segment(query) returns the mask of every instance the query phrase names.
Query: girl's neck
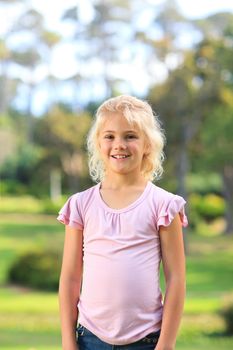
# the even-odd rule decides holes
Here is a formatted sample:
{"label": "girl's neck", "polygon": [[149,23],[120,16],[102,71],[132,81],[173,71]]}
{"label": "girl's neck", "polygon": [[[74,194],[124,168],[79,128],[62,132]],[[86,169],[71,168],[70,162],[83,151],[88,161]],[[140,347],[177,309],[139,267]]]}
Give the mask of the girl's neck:
{"label": "girl's neck", "polygon": [[140,177],[134,178],[129,177],[131,176],[123,177],[114,177],[106,175],[102,181],[101,184],[101,188],[106,188],[114,190],[118,190],[131,187],[145,187],[147,183],[147,180],[141,175]]}

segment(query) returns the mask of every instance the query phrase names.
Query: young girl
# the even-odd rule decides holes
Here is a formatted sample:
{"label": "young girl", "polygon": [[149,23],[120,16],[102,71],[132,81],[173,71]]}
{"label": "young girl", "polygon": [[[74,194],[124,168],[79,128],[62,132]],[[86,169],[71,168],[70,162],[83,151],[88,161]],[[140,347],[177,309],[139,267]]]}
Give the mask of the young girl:
{"label": "young girl", "polygon": [[[63,259],[60,280],[59,293],[63,350],[110,350],[115,349],[136,350],[169,350],[174,349],[182,313],[185,294],[185,262],[182,231],[182,226],[188,225],[184,210],[185,199],[159,188],[150,181],[162,175],[162,168],[164,137],[160,125],[149,104],[136,98],[122,95],[108,100],[99,107],[96,118],[88,136],[89,167],[91,176],[98,184],[84,191],[71,196],[59,213],[58,220],[66,225],[66,230]],[[165,297],[163,301],[159,283],[159,268],[162,260],[166,284]]]}

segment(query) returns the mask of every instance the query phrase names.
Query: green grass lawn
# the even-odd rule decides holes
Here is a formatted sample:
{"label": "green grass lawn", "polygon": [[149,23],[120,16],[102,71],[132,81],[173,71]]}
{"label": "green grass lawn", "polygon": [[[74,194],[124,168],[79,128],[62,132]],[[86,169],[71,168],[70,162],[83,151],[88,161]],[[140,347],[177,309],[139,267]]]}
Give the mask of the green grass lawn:
{"label": "green grass lawn", "polygon": [[[55,246],[61,250],[63,245],[64,227],[56,222],[55,217],[42,215],[2,214],[0,221],[0,350],[61,350],[57,298],[56,293],[43,293],[16,286],[10,286],[6,284],[7,268],[19,253],[37,247]],[[218,350],[216,349],[227,350],[233,349],[233,337],[224,335],[224,322],[218,313],[225,297],[233,293],[232,277],[233,273],[233,237],[218,236],[214,237],[204,237],[187,234],[188,245],[187,270],[187,296],[184,315],[177,343],[176,350]]]}

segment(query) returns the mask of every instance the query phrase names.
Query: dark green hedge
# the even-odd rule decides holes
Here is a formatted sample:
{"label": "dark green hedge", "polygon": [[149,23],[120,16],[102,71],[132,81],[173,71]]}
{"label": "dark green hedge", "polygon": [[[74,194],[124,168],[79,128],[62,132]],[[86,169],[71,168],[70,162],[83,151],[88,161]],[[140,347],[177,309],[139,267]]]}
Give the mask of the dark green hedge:
{"label": "dark green hedge", "polygon": [[223,318],[225,322],[226,330],[226,332],[227,334],[232,336],[233,334],[233,300],[231,297],[231,300],[225,304],[220,312],[220,314]]}
{"label": "dark green hedge", "polygon": [[37,289],[51,291],[58,291],[59,278],[61,265],[61,253],[51,250],[47,250],[45,251],[33,251],[25,253],[17,258],[12,265],[9,270],[8,275],[8,280],[9,282]]}

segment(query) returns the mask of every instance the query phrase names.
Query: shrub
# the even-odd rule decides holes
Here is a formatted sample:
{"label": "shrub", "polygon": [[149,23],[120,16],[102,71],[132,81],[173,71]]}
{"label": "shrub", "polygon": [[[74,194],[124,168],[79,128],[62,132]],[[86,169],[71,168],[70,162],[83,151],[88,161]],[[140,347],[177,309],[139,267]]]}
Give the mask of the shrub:
{"label": "shrub", "polygon": [[197,214],[204,218],[208,220],[210,219],[214,219],[224,215],[225,209],[225,202],[223,198],[219,196],[214,194],[210,194],[203,196],[201,196],[197,194],[192,194],[189,199],[191,208],[197,212]]}
{"label": "shrub", "polygon": [[221,312],[220,310],[220,314],[223,318],[225,322],[226,328],[226,333],[229,335],[233,335],[233,297],[229,298],[231,299],[226,300],[223,306]]}
{"label": "shrub", "polygon": [[222,179],[220,175],[216,173],[209,173],[211,172],[205,173],[190,173],[186,178],[186,187],[188,192],[191,193],[198,193],[202,195],[205,195],[210,193],[214,193],[218,194],[222,193],[223,189]]}
{"label": "shrub", "polygon": [[15,180],[1,180],[1,195],[15,195],[13,196],[20,195],[24,195],[28,193],[28,190],[26,186],[19,182]]}
{"label": "shrub", "polygon": [[67,196],[63,196],[60,200],[55,203],[52,200],[48,198],[43,200],[42,203],[43,207],[42,212],[45,214],[52,214],[57,215],[59,211],[64,204],[67,199]]}
{"label": "shrub", "polygon": [[29,195],[25,196],[16,197],[10,196],[4,196],[1,198],[0,205],[0,212],[3,213],[24,213],[22,214],[31,213],[29,214],[39,213],[43,212],[43,208],[41,200],[39,200],[36,198]]}
{"label": "shrub", "polygon": [[43,199],[39,199],[30,195],[25,196],[2,196],[0,203],[0,213],[12,213],[35,214],[52,214],[56,215],[60,209],[67,199],[68,196],[62,196],[60,200],[55,203],[50,200],[52,199],[47,198]]}
{"label": "shrub", "polygon": [[61,254],[53,250],[48,250],[44,251],[33,251],[25,253],[17,258],[10,268],[8,275],[8,282],[14,283],[25,286],[43,290],[57,291],[58,287],[60,270],[61,262]]}

